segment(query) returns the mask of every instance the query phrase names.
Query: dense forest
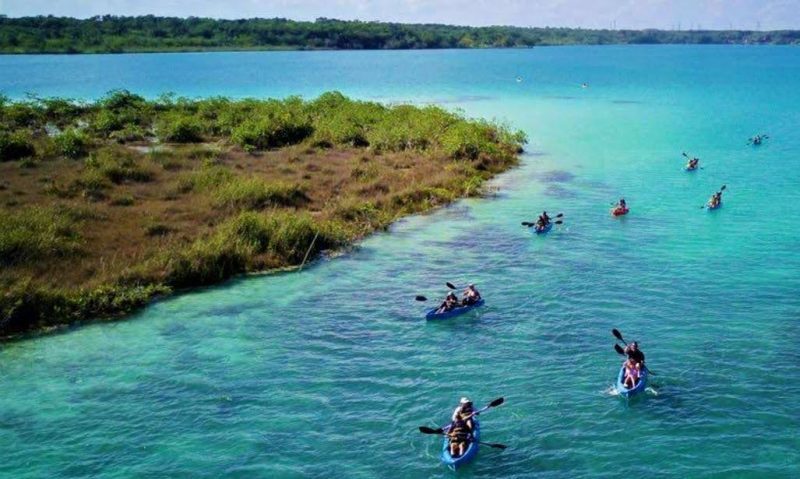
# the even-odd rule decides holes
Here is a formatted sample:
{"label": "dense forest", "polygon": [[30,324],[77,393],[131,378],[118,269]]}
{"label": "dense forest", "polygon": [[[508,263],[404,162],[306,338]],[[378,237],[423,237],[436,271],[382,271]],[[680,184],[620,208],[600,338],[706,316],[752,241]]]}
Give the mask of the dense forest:
{"label": "dense forest", "polygon": [[304,49],[399,49],[529,47],[542,45],[601,44],[800,44],[800,31],[733,31],[701,30],[679,31],[651,30],[594,30],[567,28],[530,28],[501,26],[475,27],[428,24],[407,24],[334,20],[322,18],[312,22],[270,19],[221,20],[191,17],[187,18],[148,16],[134,17],[100,16],[86,19],[46,16],[15,18],[0,16],[0,53],[104,53],[215,50]]}

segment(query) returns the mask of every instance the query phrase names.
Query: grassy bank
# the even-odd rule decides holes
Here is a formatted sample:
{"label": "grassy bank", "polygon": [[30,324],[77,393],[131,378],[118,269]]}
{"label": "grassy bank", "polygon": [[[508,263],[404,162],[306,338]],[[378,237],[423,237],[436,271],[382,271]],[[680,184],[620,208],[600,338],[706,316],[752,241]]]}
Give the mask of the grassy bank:
{"label": "grassy bank", "polygon": [[213,284],[240,273],[300,265],[307,253],[312,259],[324,251],[341,248],[407,214],[424,211],[464,196],[477,194],[483,181],[515,164],[526,137],[496,123],[468,119],[437,107],[391,106],[351,100],[334,91],[309,102],[294,97],[278,100],[183,99],[166,96],[152,102],[126,91],[116,91],[93,103],[79,103],[56,98],[11,102],[0,96],[0,336],[8,337],[89,319],[117,317],[141,307],[154,297],[182,288]]}

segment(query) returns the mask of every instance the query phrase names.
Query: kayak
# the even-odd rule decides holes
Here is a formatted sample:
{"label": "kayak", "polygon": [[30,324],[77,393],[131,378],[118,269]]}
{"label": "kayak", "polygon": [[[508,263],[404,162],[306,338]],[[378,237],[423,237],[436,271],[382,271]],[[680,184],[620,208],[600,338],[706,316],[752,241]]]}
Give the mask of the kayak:
{"label": "kayak", "polygon": [[544,234],[548,232],[552,229],[553,225],[553,222],[549,223],[543,227],[535,226],[534,229],[536,234]]}
{"label": "kayak", "polygon": [[480,426],[477,417],[473,418],[474,425],[473,436],[473,440],[468,446],[463,455],[455,458],[451,456],[449,448],[449,440],[446,436],[443,441],[443,447],[441,455],[441,461],[448,467],[454,470],[472,461],[478,453],[480,436]]}
{"label": "kayak", "polygon": [[620,216],[625,215],[630,211],[629,208],[619,209],[621,208],[615,208],[611,210],[611,214],[614,216]]}
{"label": "kayak", "polygon": [[438,320],[447,319],[464,314],[474,309],[483,305],[485,301],[482,298],[475,303],[471,305],[465,306],[461,306],[442,313],[437,314],[436,311],[440,308],[435,308],[429,311],[426,315],[426,320]]}
{"label": "kayak", "polygon": [[688,167],[684,167],[684,171],[688,172],[692,172],[697,170],[699,168],[697,167],[692,168]]}
{"label": "kayak", "polygon": [[624,386],[625,370],[624,364],[620,370],[615,386],[616,391],[623,397],[628,398],[638,394],[645,390],[648,376],[647,369],[643,368],[638,382],[634,388],[629,389]]}
{"label": "kayak", "polygon": [[722,202],[721,201],[715,206],[713,206],[713,207],[707,204],[706,207],[708,211],[712,211],[718,209],[722,206]]}

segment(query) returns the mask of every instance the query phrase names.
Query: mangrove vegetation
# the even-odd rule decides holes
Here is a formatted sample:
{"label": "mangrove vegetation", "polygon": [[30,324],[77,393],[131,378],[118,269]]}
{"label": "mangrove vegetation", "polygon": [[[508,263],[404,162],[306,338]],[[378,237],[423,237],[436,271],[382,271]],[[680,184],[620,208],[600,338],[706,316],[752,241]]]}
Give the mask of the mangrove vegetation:
{"label": "mangrove vegetation", "polygon": [[352,100],[334,91],[312,100],[298,98],[233,100],[226,98],[185,99],[166,95],[152,101],[127,91],[115,91],[91,104],[59,98],[34,98],[14,102],[0,96],[0,334],[6,337],[88,319],[117,317],[147,303],[152,298],[178,289],[218,283],[236,274],[296,266],[327,251],[340,249],[405,215],[423,211],[478,192],[486,179],[515,165],[526,139],[524,134],[497,123],[470,119],[435,106],[388,105]]}
{"label": "mangrove vegetation", "polygon": [[12,18],[0,16],[0,53],[107,53],[175,51],[293,49],[397,49],[534,47],[542,45],[613,44],[800,44],[800,31],[681,30],[598,30],[567,28],[531,28],[502,26],[476,27],[430,24],[408,24],[333,20],[321,18],[313,22],[287,20],[282,18],[229,20],[190,17],[186,18],[147,16],[130,17],[105,15],[87,19],[47,16]]}

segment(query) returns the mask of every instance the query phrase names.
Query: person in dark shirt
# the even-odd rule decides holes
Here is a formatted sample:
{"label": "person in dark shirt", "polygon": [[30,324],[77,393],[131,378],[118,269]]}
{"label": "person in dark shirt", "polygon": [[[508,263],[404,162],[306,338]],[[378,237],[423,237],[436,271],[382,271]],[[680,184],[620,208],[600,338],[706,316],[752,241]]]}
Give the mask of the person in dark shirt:
{"label": "person in dark shirt", "polygon": [[629,344],[624,350],[628,358],[633,360],[635,363],[643,365],[645,361],[645,356],[643,352],[638,348],[638,343],[634,341]]}

